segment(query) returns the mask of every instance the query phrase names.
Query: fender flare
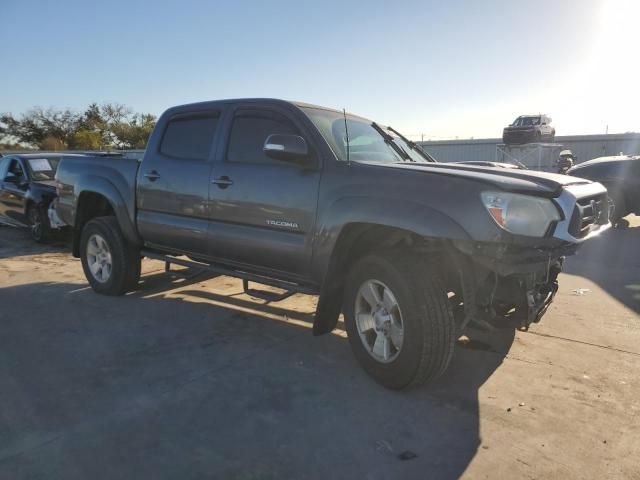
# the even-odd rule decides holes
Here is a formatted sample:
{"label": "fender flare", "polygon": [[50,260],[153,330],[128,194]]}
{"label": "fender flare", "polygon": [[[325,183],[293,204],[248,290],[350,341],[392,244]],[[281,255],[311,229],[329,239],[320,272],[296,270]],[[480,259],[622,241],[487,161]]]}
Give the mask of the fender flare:
{"label": "fender flare", "polygon": [[343,233],[348,226],[356,224],[365,224],[400,229],[422,237],[446,240],[470,240],[471,238],[464,228],[447,215],[435,209],[420,203],[397,199],[362,197],[344,197],[335,202],[321,217],[332,220],[319,226],[317,239],[318,244],[315,250],[312,268],[315,276],[321,280],[320,296],[314,320],[313,335],[320,335],[331,332],[335,327],[342,307],[343,299],[342,293],[343,289],[342,272],[340,267],[341,261],[337,248]]}
{"label": "fender flare", "polygon": [[134,221],[134,209],[133,199],[128,203],[122,195],[119,189],[113,183],[102,177],[88,174],[79,176],[76,181],[77,188],[74,194],[77,199],[71,212],[74,230],[79,230],[78,219],[78,213],[80,206],[80,199],[84,193],[93,193],[103,196],[111,206],[124,236],[130,242],[137,245],[141,245],[141,240],[138,234]]}

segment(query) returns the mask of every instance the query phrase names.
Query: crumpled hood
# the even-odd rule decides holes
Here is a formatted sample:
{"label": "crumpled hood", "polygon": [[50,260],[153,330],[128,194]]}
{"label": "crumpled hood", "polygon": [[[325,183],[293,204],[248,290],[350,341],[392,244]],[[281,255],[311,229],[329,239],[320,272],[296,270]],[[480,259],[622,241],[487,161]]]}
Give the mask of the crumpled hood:
{"label": "crumpled hood", "polygon": [[548,197],[556,197],[564,186],[591,183],[587,180],[566,175],[528,170],[507,169],[460,164],[446,163],[379,163],[367,162],[365,164],[400,171],[413,171],[428,174],[459,177],[488,184],[501,190],[520,193],[533,194]]}

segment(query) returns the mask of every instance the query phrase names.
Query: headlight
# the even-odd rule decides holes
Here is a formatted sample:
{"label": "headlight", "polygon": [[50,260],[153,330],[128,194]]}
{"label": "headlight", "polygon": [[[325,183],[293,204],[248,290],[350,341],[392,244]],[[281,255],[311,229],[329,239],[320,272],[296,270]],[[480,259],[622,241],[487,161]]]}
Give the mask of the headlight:
{"label": "headlight", "polygon": [[544,236],[552,222],[560,220],[559,212],[551,200],[527,195],[499,192],[484,192],[481,194],[483,202],[489,213],[500,227],[514,234],[538,237]]}

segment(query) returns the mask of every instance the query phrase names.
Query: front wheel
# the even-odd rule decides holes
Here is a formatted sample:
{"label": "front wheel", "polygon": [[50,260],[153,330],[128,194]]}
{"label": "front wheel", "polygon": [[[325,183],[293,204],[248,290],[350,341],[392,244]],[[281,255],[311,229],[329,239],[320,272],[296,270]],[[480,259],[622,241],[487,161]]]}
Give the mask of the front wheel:
{"label": "front wheel", "polygon": [[126,241],[114,217],[98,217],[88,222],[82,230],[80,248],[82,265],[86,277],[95,292],[107,295],[121,295],[134,288],[139,279],[141,259],[138,250]]}
{"label": "front wheel", "polygon": [[48,219],[42,208],[39,208],[35,205],[31,205],[28,210],[27,214],[30,232],[32,239],[38,243],[44,243],[48,240],[50,233]]}
{"label": "front wheel", "polygon": [[368,255],[357,262],[348,275],[346,286],[344,313],[349,342],[355,356],[365,370],[377,381],[388,388],[401,389],[418,385],[435,379],[445,371],[452,356],[455,338],[455,324],[446,291],[435,273],[419,260],[400,251]]}

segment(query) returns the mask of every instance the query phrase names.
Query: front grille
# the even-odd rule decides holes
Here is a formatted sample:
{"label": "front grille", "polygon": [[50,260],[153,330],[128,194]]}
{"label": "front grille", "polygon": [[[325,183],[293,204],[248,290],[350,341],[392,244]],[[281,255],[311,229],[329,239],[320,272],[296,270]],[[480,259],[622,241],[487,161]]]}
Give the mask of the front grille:
{"label": "front grille", "polygon": [[609,206],[606,193],[602,194],[596,195],[578,199],[572,215],[569,227],[569,233],[577,238],[583,238],[589,234],[592,230],[596,229],[601,225],[607,224],[609,220]]}
{"label": "front grille", "polygon": [[534,139],[534,132],[530,131],[522,130],[514,130],[512,131],[508,131],[504,132],[503,137],[503,141],[507,143],[527,143]]}

